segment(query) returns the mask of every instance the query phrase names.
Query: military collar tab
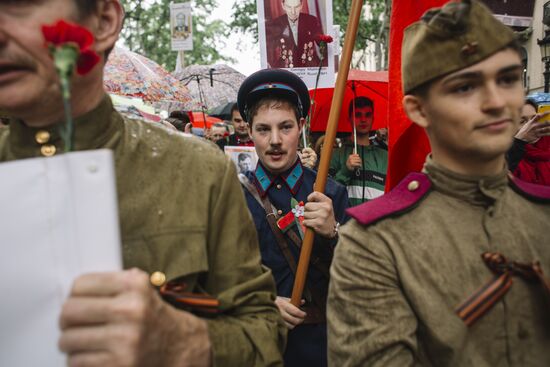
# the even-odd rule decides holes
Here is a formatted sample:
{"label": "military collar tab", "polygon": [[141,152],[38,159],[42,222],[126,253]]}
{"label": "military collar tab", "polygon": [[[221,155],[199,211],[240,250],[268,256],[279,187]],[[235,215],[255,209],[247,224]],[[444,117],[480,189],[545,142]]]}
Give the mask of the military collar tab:
{"label": "military collar tab", "polygon": [[297,193],[301,185],[304,171],[301,161],[297,159],[296,163],[288,170],[284,173],[279,175],[271,175],[263,166],[260,161],[258,164],[254,173],[254,183],[262,197],[266,195],[269,189],[273,184],[277,177],[280,177],[287,186],[294,196]]}
{"label": "military collar tab", "polygon": [[301,184],[304,171],[300,160],[298,159],[292,168],[287,175],[283,175],[283,179],[291,191],[295,196]]}
{"label": "military collar tab", "polygon": [[515,192],[532,201],[539,202],[543,202],[547,203],[550,202],[550,187],[542,185],[535,184],[523,181],[516,177],[511,174],[508,175],[509,180],[509,184]]}
{"label": "military collar tab", "polygon": [[388,193],[384,195],[347,210],[346,213],[363,225],[368,225],[373,224],[385,218],[395,216],[408,211],[415,207],[430,192],[432,185],[430,180],[426,174],[415,172],[405,177],[397,186]]}
{"label": "military collar tab", "polygon": [[273,179],[271,178],[267,172],[263,167],[259,161],[254,174],[254,183],[258,190],[259,194],[263,197],[266,195],[267,191],[272,184],[273,183]]}

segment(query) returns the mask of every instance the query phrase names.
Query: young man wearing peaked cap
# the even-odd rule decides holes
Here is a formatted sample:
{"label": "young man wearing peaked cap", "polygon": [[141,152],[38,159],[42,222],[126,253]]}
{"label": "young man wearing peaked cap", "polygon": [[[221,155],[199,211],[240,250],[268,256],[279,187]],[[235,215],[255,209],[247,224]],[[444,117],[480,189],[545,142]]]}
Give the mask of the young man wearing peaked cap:
{"label": "young man wearing peaked cap", "polygon": [[354,218],[341,231],[332,268],[327,317],[329,328],[329,363],[335,366],[550,366],[550,314],[547,299],[549,289],[543,273],[550,274],[550,253],[547,230],[550,219],[550,189],[525,183],[508,177],[505,156],[517,128],[523,103],[522,65],[513,32],[494,18],[488,9],[477,0],[448,3],[445,7],[429,10],[423,18],[406,29],[403,47],[404,108],[412,121],[426,129],[432,149],[422,173],[412,173],[390,193],[347,212]]}
{"label": "young man wearing peaked cap", "polygon": [[[295,74],[280,69],[267,69],[254,73],[243,82],[238,94],[238,102],[241,113],[250,123],[251,136],[260,160],[255,170],[240,176],[244,189],[247,203],[258,231],[262,263],[272,270],[277,286],[277,295],[276,303],[289,329],[287,346],[284,356],[285,366],[326,366],[326,327],[325,308],[328,283],[329,267],[337,240],[338,222],[343,222],[348,201],[345,188],[329,179],[325,194],[312,191],[316,173],[303,165],[297,153],[301,133],[310,103],[307,87]],[[299,309],[288,302],[292,292],[302,239],[303,230],[299,223],[302,219],[304,227],[311,227],[315,232],[314,247],[304,294],[304,303]]]}
{"label": "young man wearing peaked cap", "polygon": [[[9,126],[0,128],[0,162],[58,154],[64,147],[60,134],[64,113],[54,65],[44,41],[40,26],[62,19],[87,27],[94,35],[94,49],[101,57],[101,63],[84,76],[74,76],[72,80],[72,110],[75,123],[74,150],[111,149],[115,159],[121,239],[121,249],[125,271],[83,275],[76,280],[60,316],[61,336],[58,347],[67,354],[67,364],[73,366],[253,366],[280,365],[285,332],[283,323],[273,302],[274,286],[271,274],[262,269],[256,236],[233,165],[216,147],[212,148],[197,139],[189,139],[143,122],[125,118],[115,111],[103,88],[103,66],[120,33],[123,16],[122,6],[118,0],[43,0],[39,1],[0,1],[0,111],[10,117]],[[160,286],[164,280],[188,292],[209,294],[220,302],[215,314],[208,317],[194,309],[173,306],[162,299],[148,280],[153,273]],[[168,185],[174,188],[168,193],[164,188]]]}

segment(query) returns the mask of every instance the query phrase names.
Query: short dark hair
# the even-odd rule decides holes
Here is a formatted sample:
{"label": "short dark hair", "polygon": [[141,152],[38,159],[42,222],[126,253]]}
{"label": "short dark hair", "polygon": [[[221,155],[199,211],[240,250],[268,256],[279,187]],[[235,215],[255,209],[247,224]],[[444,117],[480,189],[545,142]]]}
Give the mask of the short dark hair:
{"label": "short dark hair", "polygon": [[179,110],[175,110],[171,112],[170,111],[169,117],[178,119],[184,122],[189,122],[190,120],[189,116],[186,112]]}
{"label": "short dark hair", "polygon": [[238,158],[237,157],[238,161],[239,162],[243,161],[247,159],[251,159],[251,158],[250,154],[246,153],[239,153]]}
{"label": "short dark hair", "polygon": [[282,104],[286,104],[292,108],[296,118],[296,122],[300,122],[301,113],[299,108],[291,97],[283,94],[274,96],[272,95],[263,97],[254,102],[249,108],[247,119],[247,123],[248,122],[252,128],[253,117],[257,114],[259,109],[264,106],[279,106]]}
{"label": "short dark hair", "polygon": [[187,113],[184,112],[179,110],[175,110],[175,111],[170,112],[169,117],[165,120],[168,122],[172,124],[176,129],[180,131],[184,131],[186,124],[190,122],[190,119]]}
{"label": "short dark hair", "polygon": [[229,131],[229,129],[226,123],[224,122],[217,122],[213,124],[212,127],[219,127],[224,128],[227,133]]}
{"label": "short dark hair", "polygon": [[355,108],[359,108],[372,107],[374,111],[374,106],[373,101],[369,98],[363,96],[359,96],[349,102],[349,105],[348,116],[352,117],[354,107],[353,105],[355,101]]}
{"label": "short dark hair", "polygon": [[97,8],[98,2],[100,0],[75,0],[77,7],[79,11],[81,16],[87,16],[94,12]]}
{"label": "short dark hair", "polygon": [[239,108],[237,103],[234,103],[231,108],[230,114],[231,112],[231,117],[233,116],[233,112],[236,111],[240,113]]}

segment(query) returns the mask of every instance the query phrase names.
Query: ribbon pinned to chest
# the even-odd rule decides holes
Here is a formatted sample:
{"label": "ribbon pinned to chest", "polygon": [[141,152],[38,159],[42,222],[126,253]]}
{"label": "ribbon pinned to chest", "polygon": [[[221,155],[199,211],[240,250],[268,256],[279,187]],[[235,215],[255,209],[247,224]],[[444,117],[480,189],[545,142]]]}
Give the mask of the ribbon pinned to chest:
{"label": "ribbon pinned to chest", "polygon": [[480,288],[471,296],[457,307],[455,311],[467,326],[471,326],[486,313],[505,295],[512,285],[514,276],[519,277],[528,282],[541,284],[547,296],[550,306],[550,283],[545,278],[539,262],[535,261],[531,263],[522,263],[514,261],[510,262],[501,253],[493,253],[487,252],[482,254],[482,259],[489,268],[495,274],[495,278]]}
{"label": "ribbon pinned to chest", "polygon": [[181,282],[167,282],[159,288],[159,293],[163,298],[177,307],[185,309],[190,312],[194,311],[199,313],[212,314],[216,314],[220,312],[220,301],[214,297],[204,293],[195,293],[186,291],[187,285]]}
{"label": "ribbon pinned to chest", "polygon": [[304,223],[304,202],[302,201],[298,202],[296,199],[292,198],[291,201],[291,205],[292,209],[284,216],[277,220],[277,226],[283,233],[287,233],[288,230],[295,225],[298,230],[301,240],[303,240],[306,229]]}

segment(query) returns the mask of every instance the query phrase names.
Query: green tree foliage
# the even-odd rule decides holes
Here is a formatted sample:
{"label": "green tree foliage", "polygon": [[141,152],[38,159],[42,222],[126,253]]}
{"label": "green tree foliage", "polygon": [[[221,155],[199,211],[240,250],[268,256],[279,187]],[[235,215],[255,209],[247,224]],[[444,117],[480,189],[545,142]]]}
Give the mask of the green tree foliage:
{"label": "green tree foliage", "polygon": [[[377,69],[387,69],[387,58],[389,23],[389,18],[391,11],[391,0],[366,0],[364,7],[364,16],[361,18],[357,38],[353,49],[360,55],[365,55],[365,50],[369,44],[374,45],[377,58]],[[243,0],[236,3],[233,7],[233,20],[230,24],[230,27],[244,33],[249,33],[253,35],[256,41],[258,40],[258,24],[256,2],[255,0]],[[343,42],[348,21],[352,2],[351,0],[333,0],[333,23],[341,26],[341,42]],[[360,57],[357,62],[361,61]]]}
{"label": "green tree foliage", "polygon": [[[126,13],[126,18],[122,36],[126,44],[131,50],[147,56],[162,65],[168,70],[175,70],[177,53],[171,50],[170,37],[170,0],[122,0]],[[198,64],[211,64],[220,60],[233,61],[231,58],[223,56],[218,51],[224,43],[229,31],[227,24],[221,20],[206,22],[207,15],[212,13],[217,5],[217,0],[193,0],[192,4],[193,10],[193,51],[185,51],[185,65]]]}

